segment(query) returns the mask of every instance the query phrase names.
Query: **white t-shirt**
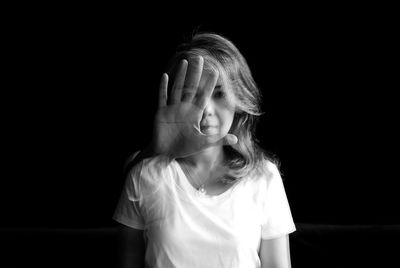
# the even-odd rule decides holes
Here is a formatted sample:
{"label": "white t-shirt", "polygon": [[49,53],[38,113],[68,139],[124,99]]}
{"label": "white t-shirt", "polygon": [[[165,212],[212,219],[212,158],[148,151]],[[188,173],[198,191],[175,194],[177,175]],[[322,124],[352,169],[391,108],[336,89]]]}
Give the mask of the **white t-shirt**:
{"label": "white t-shirt", "polygon": [[147,246],[145,259],[148,267],[162,268],[223,268],[227,267],[250,268],[262,266],[258,255],[261,239],[271,239],[291,233],[296,230],[281,177],[276,166],[270,162],[266,162],[267,170],[263,175],[255,177],[249,177],[242,179],[220,195],[212,196],[201,194],[191,185],[182,169],[176,160],[169,161],[166,156],[159,156],[143,160],[133,168],[127,179],[112,219],[132,228],[145,230],[145,237]]}

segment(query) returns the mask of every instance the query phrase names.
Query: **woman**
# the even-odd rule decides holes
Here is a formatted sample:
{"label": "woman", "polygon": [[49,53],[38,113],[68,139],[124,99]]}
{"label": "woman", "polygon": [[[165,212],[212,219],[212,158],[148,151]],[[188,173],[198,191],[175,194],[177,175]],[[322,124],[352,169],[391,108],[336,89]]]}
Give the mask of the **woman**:
{"label": "woman", "polygon": [[[246,61],[234,44],[223,36],[212,33],[197,33],[190,41],[179,46],[169,65],[168,74],[163,74],[159,91],[159,104],[154,123],[154,133],[152,142],[147,149],[134,156],[135,161],[127,179],[113,218],[124,225],[127,235],[146,247],[146,251],[136,251],[138,257],[150,267],[290,267],[289,234],[296,230],[278,168],[256,143],[255,128],[260,111],[260,94]],[[169,82],[169,77],[174,77],[173,81]],[[138,267],[133,262],[131,267]]]}

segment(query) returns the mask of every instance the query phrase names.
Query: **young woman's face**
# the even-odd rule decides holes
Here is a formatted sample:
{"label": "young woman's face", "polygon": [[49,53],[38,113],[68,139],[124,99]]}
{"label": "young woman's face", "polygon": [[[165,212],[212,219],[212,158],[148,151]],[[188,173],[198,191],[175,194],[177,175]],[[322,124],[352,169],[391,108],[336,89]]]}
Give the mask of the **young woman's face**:
{"label": "young woman's face", "polygon": [[[232,88],[224,83],[221,74],[215,87],[212,95],[204,111],[200,124],[200,128],[202,132],[207,135],[217,135],[225,136],[229,131],[232,125],[233,120],[235,112],[236,102],[233,90]],[[209,76],[209,72],[203,71],[199,86],[201,90],[204,86]]]}

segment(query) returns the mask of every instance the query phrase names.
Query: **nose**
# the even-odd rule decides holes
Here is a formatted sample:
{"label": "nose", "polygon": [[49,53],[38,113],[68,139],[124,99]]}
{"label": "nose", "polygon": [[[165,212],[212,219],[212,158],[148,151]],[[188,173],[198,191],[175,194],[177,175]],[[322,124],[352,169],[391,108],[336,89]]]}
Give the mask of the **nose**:
{"label": "nose", "polygon": [[212,102],[212,100],[210,100],[207,104],[203,112],[203,118],[205,118],[209,116],[212,116],[214,113],[214,106]]}

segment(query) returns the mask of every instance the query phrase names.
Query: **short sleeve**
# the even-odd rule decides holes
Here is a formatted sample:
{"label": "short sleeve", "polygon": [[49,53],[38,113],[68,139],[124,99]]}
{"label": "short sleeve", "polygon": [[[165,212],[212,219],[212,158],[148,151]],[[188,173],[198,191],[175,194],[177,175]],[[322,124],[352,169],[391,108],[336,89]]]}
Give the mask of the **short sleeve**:
{"label": "short sleeve", "polygon": [[[139,191],[139,187],[141,176],[142,163],[140,162],[132,168],[127,177],[121,194],[117,205],[112,218],[116,221],[127,226],[137,229],[143,230],[145,225],[143,216],[142,215],[139,203],[140,198],[139,197],[140,193]],[[137,155],[138,151],[134,157],[133,158]]]}
{"label": "short sleeve", "polygon": [[264,188],[265,186],[262,201],[262,218],[261,233],[262,239],[272,239],[294,232],[296,229],[293,219],[281,176],[278,169],[275,164],[269,163],[267,165],[269,171],[265,177],[266,178]]}

